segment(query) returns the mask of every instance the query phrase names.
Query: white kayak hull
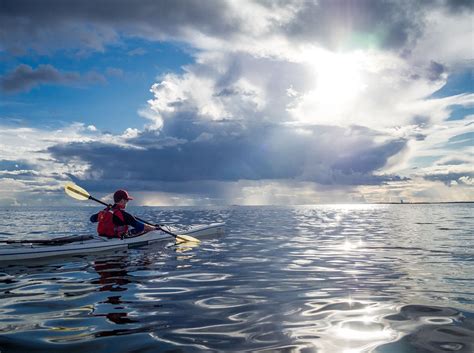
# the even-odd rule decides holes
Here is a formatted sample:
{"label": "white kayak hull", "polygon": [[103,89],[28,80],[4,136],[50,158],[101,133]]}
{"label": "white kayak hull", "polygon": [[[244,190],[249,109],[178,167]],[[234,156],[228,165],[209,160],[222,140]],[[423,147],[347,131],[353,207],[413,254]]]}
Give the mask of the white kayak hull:
{"label": "white kayak hull", "polygon": [[[10,261],[46,258],[60,256],[86,254],[105,251],[118,250],[142,246],[159,242],[169,241],[175,238],[161,231],[153,231],[137,237],[121,239],[113,239],[113,240],[97,237],[88,240],[84,240],[58,245],[19,244],[12,245],[0,246],[0,261]],[[215,223],[207,225],[192,226],[184,230],[169,229],[176,234],[188,235],[197,238],[220,235],[224,234],[225,223]]]}

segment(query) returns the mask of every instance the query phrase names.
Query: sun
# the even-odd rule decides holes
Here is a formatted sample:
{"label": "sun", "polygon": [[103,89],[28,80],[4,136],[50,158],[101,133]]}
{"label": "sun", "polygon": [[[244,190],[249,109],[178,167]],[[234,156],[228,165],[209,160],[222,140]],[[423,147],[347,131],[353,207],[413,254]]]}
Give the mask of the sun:
{"label": "sun", "polygon": [[360,67],[360,63],[354,55],[334,54],[326,53],[321,55],[315,60],[314,67],[316,74],[316,92],[320,100],[328,105],[333,105],[337,103],[343,103],[353,100],[364,88]]}
{"label": "sun", "polygon": [[364,69],[367,62],[367,56],[362,52],[340,53],[336,53],[320,49],[313,49],[304,55],[304,60],[308,67],[310,72],[310,77],[314,77],[312,84],[312,89],[303,94],[295,111],[299,116],[299,120],[312,121],[316,120],[323,123],[329,122],[334,123],[344,119],[356,105],[359,98],[367,88],[367,84],[364,79]]}

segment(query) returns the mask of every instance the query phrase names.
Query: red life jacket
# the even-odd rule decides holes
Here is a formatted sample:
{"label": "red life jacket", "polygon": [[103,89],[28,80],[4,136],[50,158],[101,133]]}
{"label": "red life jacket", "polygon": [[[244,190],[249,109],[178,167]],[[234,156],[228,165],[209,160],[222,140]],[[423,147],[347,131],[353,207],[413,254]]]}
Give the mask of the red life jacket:
{"label": "red life jacket", "polygon": [[118,226],[113,223],[113,216],[115,215],[125,223],[125,220],[123,214],[120,209],[116,208],[110,208],[108,207],[98,213],[98,222],[97,231],[100,236],[113,237],[120,238],[128,232],[128,226],[126,225],[122,226]]}

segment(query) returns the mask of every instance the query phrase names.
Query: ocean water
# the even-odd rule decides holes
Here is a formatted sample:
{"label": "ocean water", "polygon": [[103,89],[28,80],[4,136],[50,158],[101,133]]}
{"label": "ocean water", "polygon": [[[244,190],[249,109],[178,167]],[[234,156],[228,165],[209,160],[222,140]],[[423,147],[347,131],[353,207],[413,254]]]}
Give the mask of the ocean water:
{"label": "ocean water", "polygon": [[[474,352],[474,207],[470,204],[444,204],[440,205],[336,205],[285,207],[171,208],[136,207],[130,210],[140,217],[158,222],[167,221],[182,225],[223,221],[227,223],[226,235],[208,239],[194,247],[170,243],[125,251],[54,259],[40,263],[0,264],[0,352],[114,352],[277,352],[374,353]],[[87,219],[96,209],[87,207],[66,209],[0,209],[0,239],[38,238],[91,233],[95,227]]]}

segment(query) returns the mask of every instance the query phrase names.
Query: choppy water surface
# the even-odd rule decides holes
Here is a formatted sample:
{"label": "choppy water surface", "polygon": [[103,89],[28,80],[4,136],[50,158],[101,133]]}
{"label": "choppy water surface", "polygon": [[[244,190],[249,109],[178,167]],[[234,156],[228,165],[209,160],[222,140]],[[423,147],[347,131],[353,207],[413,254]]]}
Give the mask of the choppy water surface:
{"label": "choppy water surface", "polygon": [[[474,352],[474,264],[473,205],[365,205],[361,206],[239,207],[207,209],[134,208],[135,214],[146,219],[186,224],[225,221],[227,225],[226,236],[206,240],[195,248],[179,247],[169,244],[100,255],[62,258],[40,263],[0,264],[0,352],[7,352],[213,352],[235,351],[356,353],[361,352],[391,353],[414,352]],[[91,233],[94,225],[85,223],[92,208],[49,210],[20,210],[0,208],[0,238],[26,238]]]}

